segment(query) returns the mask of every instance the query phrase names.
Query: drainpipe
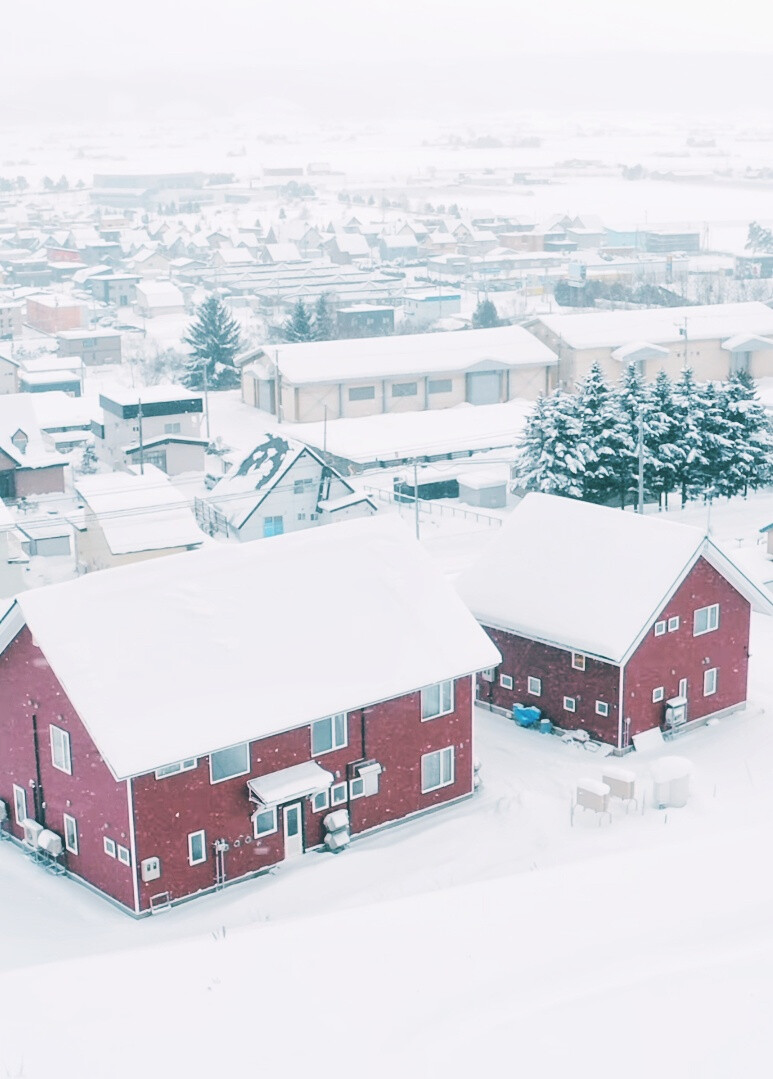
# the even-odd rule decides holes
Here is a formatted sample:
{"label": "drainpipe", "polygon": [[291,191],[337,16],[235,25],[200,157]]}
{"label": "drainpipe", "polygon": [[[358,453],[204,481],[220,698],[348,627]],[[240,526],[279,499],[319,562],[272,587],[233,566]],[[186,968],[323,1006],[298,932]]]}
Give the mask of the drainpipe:
{"label": "drainpipe", "polygon": [[32,718],[33,744],[35,763],[34,800],[34,810],[35,814],[34,819],[44,826],[46,826],[45,815],[45,805],[44,792],[41,775],[41,771],[39,741],[37,718],[37,714],[33,712]]}

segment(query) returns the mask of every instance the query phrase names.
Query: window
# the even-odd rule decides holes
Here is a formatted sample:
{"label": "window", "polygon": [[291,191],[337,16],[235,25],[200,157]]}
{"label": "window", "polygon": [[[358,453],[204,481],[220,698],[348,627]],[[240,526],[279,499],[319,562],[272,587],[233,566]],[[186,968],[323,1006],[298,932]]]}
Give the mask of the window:
{"label": "window", "polygon": [[188,834],[188,861],[191,866],[199,864],[207,860],[206,840],[205,831],[201,830]]}
{"label": "window", "polygon": [[652,692],[652,702],[657,703],[663,701],[664,697],[664,687],[656,687]]}
{"label": "window", "polygon": [[450,785],[454,782],[454,747],[452,746],[421,756],[421,787],[422,793],[428,793],[437,789]]}
{"label": "window", "polygon": [[117,855],[119,862],[127,866],[131,865],[131,857],[129,849],[126,847],[119,844],[117,846]]}
{"label": "window", "polygon": [[181,433],[181,426],[180,422],[173,422],[169,423],[164,423],[164,433],[173,435]]}
{"label": "window", "polygon": [[277,820],[277,811],[275,806],[264,810],[257,811],[254,815],[254,829],[255,839],[272,834],[276,832],[278,827]]}
{"label": "window", "polygon": [[145,464],[153,465],[163,472],[167,472],[167,459],[166,450],[145,450],[143,455]]}
{"label": "window", "polygon": [[666,633],[666,620],[656,621],[654,629],[655,636],[660,636]]}
{"label": "window", "polygon": [[451,713],[454,708],[454,690],[453,681],[449,680],[424,688],[421,693],[421,715],[422,721],[431,719]]}
{"label": "window", "polygon": [[527,692],[530,694],[540,696],[542,687],[541,679],[531,676],[529,676],[527,680]]}
{"label": "window", "polygon": [[375,386],[371,385],[369,386],[350,387],[348,392],[349,401],[375,400]]}
{"label": "window", "polygon": [[451,379],[430,379],[428,382],[428,394],[443,393],[448,393],[452,392],[453,384]]}
{"label": "window", "polygon": [[576,712],[576,698],[564,696],[563,700],[563,704],[564,710],[572,713]]}
{"label": "window", "polygon": [[503,674],[500,677],[500,686],[505,689],[509,690],[513,690],[513,677],[509,675]]}
{"label": "window", "polygon": [[311,750],[313,757],[345,747],[348,744],[346,714],[342,713],[311,723]]}
{"label": "window", "polygon": [[65,813],[63,815],[63,827],[65,848],[70,852],[77,855],[79,853],[78,834],[77,822],[75,818]]}
{"label": "window", "polygon": [[326,810],[329,806],[329,793],[327,790],[318,792],[312,796],[312,810],[316,813]]}
{"label": "window", "polygon": [[293,489],[295,495],[302,494],[306,491],[312,489],[314,482],[313,478],[308,477],[306,478],[294,480]]}
{"label": "window", "polygon": [[264,538],[283,534],[284,530],[283,523],[283,516],[270,516],[263,519],[263,534]]}
{"label": "window", "polygon": [[330,805],[332,806],[339,805],[347,801],[347,782],[342,782],[332,786],[330,790]]}
{"label": "window", "polygon": [[717,682],[718,668],[711,668],[704,672],[703,688],[704,696],[708,696],[717,692]]}
{"label": "window", "polygon": [[26,790],[14,784],[13,787],[14,809],[16,822],[21,825],[24,820],[28,817],[27,807]]}
{"label": "window", "polygon": [[597,715],[605,717],[609,716],[609,707],[608,703],[598,700],[595,703],[595,711]]}
{"label": "window", "polygon": [[103,845],[104,851],[109,857],[114,858],[116,857],[116,844],[111,838],[105,837],[103,839]]}
{"label": "window", "polygon": [[573,651],[571,663],[573,669],[584,671],[586,664],[586,658],[584,654],[574,653]]}
{"label": "window", "polygon": [[182,760],[166,766],[163,766],[155,771],[155,775],[156,779],[160,779],[186,771],[195,769],[197,765],[197,758]]}
{"label": "window", "polygon": [[716,604],[698,609],[694,612],[694,622],[693,635],[696,636],[716,630],[719,624],[719,605]]}
{"label": "window", "polygon": [[69,733],[51,724],[50,733],[52,757],[52,763],[55,768],[68,774],[72,774],[72,763],[71,756],[70,737]]}
{"label": "window", "polygon": [[679,616],[675,616],[668,619],[668,632],[673,632],[678,630],[680,625],[680,620]]}
{"label": "window", "polygon": [[679,696],[687,699],[688,693],[688,678],[681,678],[679,684]]}
{"label": "window", "polygon": [[400,397],[417,396],[417,382],[410,382],[408,383],[396,383],[392,385],[391,390],[392,397]]}
{"label": "window", "polygon": [[364,779],[360,778],[355,778],[350,781],[349,786],[349,796],[351,800],[353,800],[364,796]]}
{"label": "window", "polygon": [[210,779],[212,784],[245,774],[249,771],[249,743],[242,744],[212,753],[210,757]]}

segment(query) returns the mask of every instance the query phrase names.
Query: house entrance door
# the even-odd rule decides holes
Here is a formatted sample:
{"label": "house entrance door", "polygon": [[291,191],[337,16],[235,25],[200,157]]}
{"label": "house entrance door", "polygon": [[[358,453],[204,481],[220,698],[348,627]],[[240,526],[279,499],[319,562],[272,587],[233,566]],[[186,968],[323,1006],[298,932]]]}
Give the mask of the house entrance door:
{"label": "house entrance door", "polygon": [[302,803],[298,802],[285,806],[283,813],[284,823],[284,843],[285,859],[301,855],[304,851],[302,817]]}

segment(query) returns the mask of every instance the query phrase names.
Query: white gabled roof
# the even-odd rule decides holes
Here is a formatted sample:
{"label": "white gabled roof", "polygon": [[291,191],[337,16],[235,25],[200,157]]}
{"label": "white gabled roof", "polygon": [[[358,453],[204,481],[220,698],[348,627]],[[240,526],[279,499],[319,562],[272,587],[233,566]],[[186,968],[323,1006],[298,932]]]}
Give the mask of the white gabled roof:
{"label": "white gabled roof", "polygon": [[703,556],[759,610],[773,613],[772,599],[752,582],[700,530],[658,518],[549,495],[528,494],[476,562],[456,583],[461,596],[481,623],[619,664],[623,662],[699,556]]}
{"label": "white gabled roof", "polygon": [[325,716],[354,709],[497,664],[500,655],[427,554],[399,518],[374,516],[240,545],[216,545],[193,552],[99,572],[22,595],[17,601],[33,636],[107,763],[118,779],[305,724]]}

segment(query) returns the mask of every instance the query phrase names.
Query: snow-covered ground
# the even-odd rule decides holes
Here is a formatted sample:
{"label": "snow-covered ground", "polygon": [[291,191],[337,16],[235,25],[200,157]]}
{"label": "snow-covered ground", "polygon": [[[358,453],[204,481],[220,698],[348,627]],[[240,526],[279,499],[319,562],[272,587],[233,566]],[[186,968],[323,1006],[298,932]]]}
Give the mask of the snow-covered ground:
{"label": "snow-covered ground", "polygon": [[[665,751],[688,758],[694,766],[693,797],[683,810],[653,809],[650,778],[653,753],[630,755],[624,763],[638,774],[639,806],[629,812],[619,804],[610,825],[569,809],[573,785],[583,776],[600,777],[604,762],[591,752],[518,728],[503,718],[479,709],[475,728],[484,784],[474,799],[359,840],[341,856],[312,853],[299,862],[138,924],[80,886],[31,865],[11,843],[0,844],[0,892],[5,916],[0,927],[0,1073],[30,1079],[91,1079],[170,1075],[170,1045],[174,1051],[173,1074],[206,1078],[250,1067],[287,1076],[337,1076],[343,1066],[373,1076],[451,1076],[516,1074],[589,1077],[622,1069],[627,1076],[768,1076],[773,1040],[766,1014],[773,983],[773,876],[767,854],[773,811],[773,622],[753,616],[750,704],[746,712],[684,735]],[[766,579],[769,566],[757,533],[773,502],[766,493],[712,508],[713,536],[745,558],[754,573]],[[452,576],[483,548],[492,529],[441,525],[422,520],[422,535],[431,553]],[[671,516],[705,525],[706,508],[694,506]]]}

